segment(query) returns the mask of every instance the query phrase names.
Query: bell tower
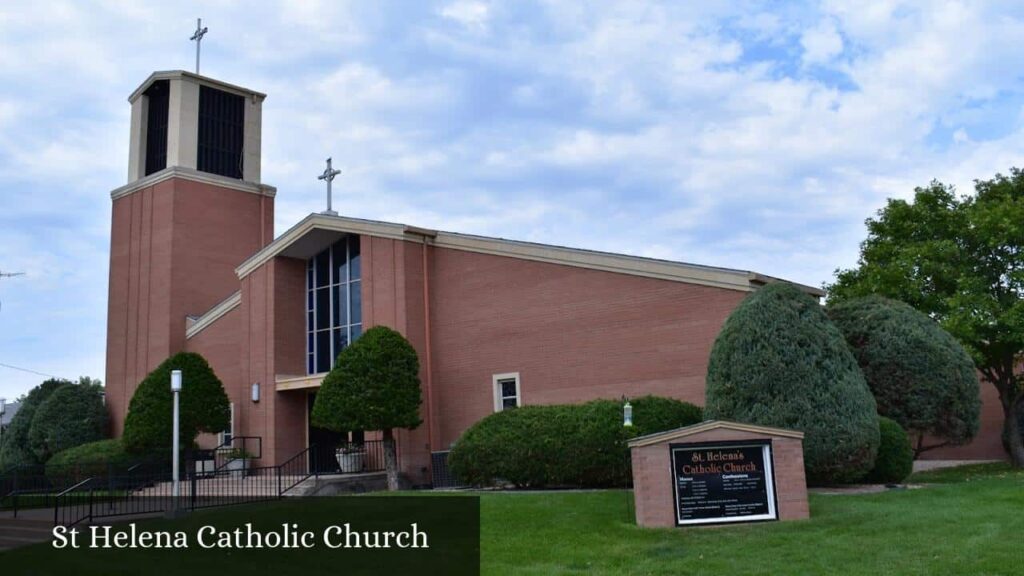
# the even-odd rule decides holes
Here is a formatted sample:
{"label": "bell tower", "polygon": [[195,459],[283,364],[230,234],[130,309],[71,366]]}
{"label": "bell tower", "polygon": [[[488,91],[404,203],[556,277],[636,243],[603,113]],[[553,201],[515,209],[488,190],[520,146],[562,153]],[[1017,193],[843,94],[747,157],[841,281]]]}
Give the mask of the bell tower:
{"label": "bell tower", "polygon": [[265,94],[181,70],[152,73],[130,96],[131,114],[128,183],[112,191],[111,251],[108,302],[106,389],[115,434],[120,436],[127,408],[138,382],[164,359],[184,349],[187,317],[199,316],[240,289],[235,268],[272,240],[275,189],[261,183],[261,109]]}

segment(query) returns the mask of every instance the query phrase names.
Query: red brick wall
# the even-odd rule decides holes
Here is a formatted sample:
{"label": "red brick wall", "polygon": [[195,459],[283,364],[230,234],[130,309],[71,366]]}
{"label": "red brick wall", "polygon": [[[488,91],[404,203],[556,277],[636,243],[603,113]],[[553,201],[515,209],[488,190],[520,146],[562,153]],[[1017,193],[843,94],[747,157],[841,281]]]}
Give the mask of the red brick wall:
{"label": "red brick wall", "polygon": [[128,404],[139,381],[168,356],[185,349],[185,319],[187,315],[200,315],[238,289],[238,280],[233,269],[272,239],[273,198],[173,177],[114,200],[112,211],[111,255],[108,312],[106,392],[115,435],[120,435]]}
{"label": "red brick wall", "polygon": [[707,361],[714,339],[731,310],[746,296],[745,292],[446,249],[434,249],[431,274],[433,362],[440,432],[437,446],[446,448],[470,425],[493,411],[492,374],[520,372],[523,404],[575,403],[592,399],[651,394],[673,397],[703,405]]}
{"label": "red brick wall", "polygon": [[801,440],[782,436],[775,436],[725,429],[716,429],[677,439],[631,449],[636,521],[638,525],[646,527],[676,527],[675,512],[675,500],[670,455],[670,444],[762,439],[769,438],[772,443],[773,465],[779,520],[791,520],[809,518],[809,512]]}

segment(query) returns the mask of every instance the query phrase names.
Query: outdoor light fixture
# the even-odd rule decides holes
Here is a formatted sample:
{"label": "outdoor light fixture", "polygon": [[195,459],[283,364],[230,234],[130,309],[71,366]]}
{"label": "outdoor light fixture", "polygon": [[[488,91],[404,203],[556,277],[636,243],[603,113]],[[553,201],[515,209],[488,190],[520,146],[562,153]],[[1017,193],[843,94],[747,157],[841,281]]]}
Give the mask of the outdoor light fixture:
{"label": "outdoor light fixture", "polygon": [[623,427],[633,427],[633,421],[632,406],[627,399],[623,407]]}
{"label": "outdoor light fixture", "polygon": [[182,374],[181,370],[172,370],[171,375],[171,389],[173,393],[173,425],[172,452],[173,488],[172,493],[174,498],[173,503],[175,509],[177,506],[177,499],[180,494],[179,469],[179,450],[180,452],[179,439],[180,420],[179,411],[179,399],[182,388]]}
{"label": "outdoor light fixture", "polygon": [[251,384],[251,396],[252,402],[257,403],[260,401],[260,386],[259,382]]}

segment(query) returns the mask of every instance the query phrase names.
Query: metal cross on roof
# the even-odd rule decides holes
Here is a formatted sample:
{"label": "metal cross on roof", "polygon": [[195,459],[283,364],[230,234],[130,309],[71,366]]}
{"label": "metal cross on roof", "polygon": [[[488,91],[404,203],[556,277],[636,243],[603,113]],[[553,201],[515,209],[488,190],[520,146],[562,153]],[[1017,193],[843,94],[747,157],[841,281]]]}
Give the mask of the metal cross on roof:
{"label": "metal cross on roof", "polygon": [[337,215],[338,213],[332,209],[332,182],[335,177],[341,173],[341,171],[332,168],[332,158],[328,157],[326,161],[326,167],[323,173],[317,178],[326,181],[327,185],[327,209],[322,213],[329,215]]}
{"label": "metal cross on roof", "polygon": [[208,28],[202,27],[201,18],[197,18],[197,27],[194,33],[189,40],[196,42],[196,74],[199,74],[200,68],[200,53],[201,41],[204,36],[208,32]]}

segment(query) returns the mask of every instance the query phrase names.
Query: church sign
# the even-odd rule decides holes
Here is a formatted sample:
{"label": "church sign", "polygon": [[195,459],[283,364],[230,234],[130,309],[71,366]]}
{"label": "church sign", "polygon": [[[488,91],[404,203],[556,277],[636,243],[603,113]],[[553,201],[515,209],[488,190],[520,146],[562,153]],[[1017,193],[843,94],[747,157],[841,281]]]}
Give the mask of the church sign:
{"label": "church sign", "polygon": [[732,523],[799,520],[809,517],[802,445],[803,432],[744,423],[721,421],[707,421],[694,425],[635,438],[629,441],[632,467],[636,524],[645,527],[697,527]]}
{"label": "church sign", "polygon": [[767,440],[687,444],[670,444],[676,526],[703,524],[778,520],[772,464],[771,442]]}

